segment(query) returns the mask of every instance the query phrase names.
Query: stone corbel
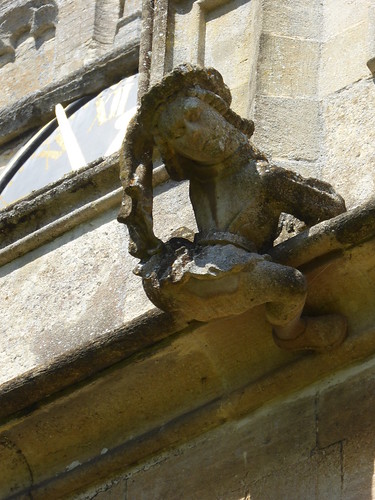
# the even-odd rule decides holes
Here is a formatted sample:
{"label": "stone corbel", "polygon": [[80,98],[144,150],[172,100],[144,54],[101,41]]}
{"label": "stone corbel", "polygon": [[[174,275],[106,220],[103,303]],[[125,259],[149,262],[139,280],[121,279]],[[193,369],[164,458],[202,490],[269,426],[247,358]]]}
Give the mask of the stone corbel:
{"label": "stone corbel", "polygon": [[[281,212],[290,213],[306,223],[312,235],[317,231],[322,238],[314,250],[315,237],[308,237],[302,253],[310,254],[310,260],[316,259],[324,245],[333,246],[350,241],[348,224],[361,225],[363,216],[333,220],[346,211],[344,201],[329,184],[313,179],[305,179],[296,174],[273,165],[249,141],[254,129],[253,123],[238,116],[230,108],[231,96],[219,73],[210,67],[206,69],[187,64],[179,67],[156,84],[143,96],[139,110],[128,132],[121,158],[121,176],[124,188],[124,201],[118,220],[128,225],[130,236],[130,253],[142,260],[134,272],[143,278],[144,289],[151,301],[161,309],[178,315],[187,320],[209,321],[243,313],[264,303],[267,321],[272,325],[275,343],[280,347],[289,350],[305,349],[319,351],[331,349],[341,344],[347,333],[346,317],[333,309],[320,314],[307,315],[303,312],[308,292],[306,279],[292,261],[284,264],[273,244],[277,236],[277,225]],[[193,239],[177,238],[162,243],[153,233],[152,215],[151,154],[152,146],[157,146],[172,180],[190,180],[190,195],[199,231]],[[316,223],[329,219],[336,229],[325,234],[326,223],[317,229]],[[342,220],[349,220],[341,228]],[[301,235],[297,241],[304,241]]]}

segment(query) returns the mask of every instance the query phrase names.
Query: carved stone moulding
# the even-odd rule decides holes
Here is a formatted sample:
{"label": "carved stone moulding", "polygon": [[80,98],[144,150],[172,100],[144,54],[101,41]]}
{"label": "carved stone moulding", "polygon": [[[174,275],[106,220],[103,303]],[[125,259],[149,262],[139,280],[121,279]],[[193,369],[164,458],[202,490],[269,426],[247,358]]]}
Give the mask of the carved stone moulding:
{"label": "carved stone moulding", "polygon": [[0,18],[0,68],[10,62],[14,62],[16,58],[16,48],[26,37],[31,36],[34,38],[36,48],[38,48],[47,40],[53,37],[55,32],[57,22],[58,8],[55,0],[50,0],[46,1],[40,0],[30,0],[30,1],[14,5],[5,12]]}

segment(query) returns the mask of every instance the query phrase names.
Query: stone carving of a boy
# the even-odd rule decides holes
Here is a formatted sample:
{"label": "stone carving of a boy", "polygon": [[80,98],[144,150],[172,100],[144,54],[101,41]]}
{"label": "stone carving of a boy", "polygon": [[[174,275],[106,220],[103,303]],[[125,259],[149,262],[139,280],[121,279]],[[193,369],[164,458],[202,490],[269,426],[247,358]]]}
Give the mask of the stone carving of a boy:
{"label": "stone carving of a boy", "polygon": [[[310,317],[301,316],[306,299],[307,287],[303,274],[296,269],[273,262],[267,254],[277,236],[278,223],[281,212],[292,214],[309,226],[342,213],[345,209],[344,201],[329,184],[313,179],[305,179],[295,173],[272,165],[249,141],[254,129],[253,122],[242,118],[230,109],[231,95],[220,74],[212,68],[202,68],[186,64],[174,70],[144,96],[136,116],[128,129],[122,152],[121,177],[124,188],[124,198],[118,221],[128,224],[130,238],[129,252],[142,260],[136,271],[142,276],[146,292],[152,301],[162,309],[178,313],[189,319],[205,321],[243,312],[259,304],[265,304],[266,318],[272,326],[275,341],[278,346],[289,350],[308,349],[320,351],[340,345],[346,334],[346,319],[338,314]],[[154,236],[152,220],[152,149],[158,147],[171,179],[190,181],[190,197],[199,231],[193,242],[178,237],[164,243]]]}

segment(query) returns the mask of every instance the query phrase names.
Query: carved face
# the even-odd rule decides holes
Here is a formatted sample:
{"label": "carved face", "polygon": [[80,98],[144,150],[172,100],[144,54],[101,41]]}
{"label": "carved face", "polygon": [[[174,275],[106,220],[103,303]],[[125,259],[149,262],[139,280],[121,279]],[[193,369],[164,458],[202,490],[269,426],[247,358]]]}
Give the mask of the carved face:
{"label": "carved face", "polygon": [[196,97],[179,97],[170,103],[160,116],[158,122],[158,134],[178,154],[199,164],[206,165],[213,165],[222,162],[231,155],[238,146],[233,139],[237,132],[235,128],[227,122],[223,116],[208,104]]}

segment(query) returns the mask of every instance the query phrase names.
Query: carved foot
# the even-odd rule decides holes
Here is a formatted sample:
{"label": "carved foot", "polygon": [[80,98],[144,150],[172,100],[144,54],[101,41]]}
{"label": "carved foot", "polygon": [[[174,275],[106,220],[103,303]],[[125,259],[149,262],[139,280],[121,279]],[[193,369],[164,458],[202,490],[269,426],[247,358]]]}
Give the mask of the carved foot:
{"label": "carved foot", "polygon": [[343,342],[347,334],[347,320],[343,315],[336,314],[314,317],[303,317],[301,319],[306,325],[304,330],[297,337],[290,339],[281,339],[273,331],[273,337],[277,346],[283,349],[291,351],[306,350],[310,350],[320,352],[328,351],[337,347]]}

